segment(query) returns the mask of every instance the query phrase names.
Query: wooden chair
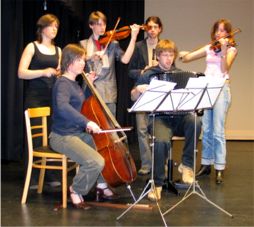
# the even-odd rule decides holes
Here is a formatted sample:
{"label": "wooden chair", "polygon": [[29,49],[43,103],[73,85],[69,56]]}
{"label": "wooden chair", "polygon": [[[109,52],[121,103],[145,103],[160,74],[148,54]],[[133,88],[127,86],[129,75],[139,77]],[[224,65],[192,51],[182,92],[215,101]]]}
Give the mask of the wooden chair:
{"label": "wooden chair", "polygon": [[[48,143],[47,119],[50,115],[50,107],[40,107],[38,108],[30,108],[25,111],[25,118],[27,135],[28,151],[28,164],[27,171],[23,193],[21,203],[25,204],[27,200],[28,190],[29,188],[32,171],[33,168],[39,168],[40,170],[39,180],[37,193],[42,193],[43,186],[45,173],[45,169],[58,170],[62,170],[62,207],[65,208],[67,207],[67,175],[68,171],[76,168],[77,164],[70,160],[63,154],[56,152],[49,148]],[[34,138],[38,138],[42,139],[42,146],[34,148],[33,143]],[[37,118],[36,122],[40,122],[31,124],[31,120]],[[68,162],[71,163],[68,168]]]}

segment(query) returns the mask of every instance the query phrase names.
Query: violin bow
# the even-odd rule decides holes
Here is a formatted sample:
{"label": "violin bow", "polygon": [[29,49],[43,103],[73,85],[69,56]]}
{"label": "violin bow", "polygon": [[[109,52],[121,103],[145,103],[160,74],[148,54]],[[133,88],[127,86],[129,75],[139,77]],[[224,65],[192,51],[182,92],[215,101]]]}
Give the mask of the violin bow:
{"label": "violin bow", "polygon": [[[227,37],[232,36],[238,33],[242,32],[240,28],[237,28],[235,29],[229,34],[221,38],[229,38]],[[187,55],[201,48],[200,46],[199,48],[197,48],[181,57],[180,56],[180,61],[182,59]],[[207,44],[213,45],[215,45],[213,44],[219,41],[217,40],[213,41],[212,41],[209,43]]]}
{"label": "violin bow", "polygon": [[109,39],[104,49],[104,53],[105,53],[107,49],[109,44],[111,41],[114,34],[119,23],[121,19],[122,18],[118,17],[117,21],[114,27],[114,29],[113,29]]}

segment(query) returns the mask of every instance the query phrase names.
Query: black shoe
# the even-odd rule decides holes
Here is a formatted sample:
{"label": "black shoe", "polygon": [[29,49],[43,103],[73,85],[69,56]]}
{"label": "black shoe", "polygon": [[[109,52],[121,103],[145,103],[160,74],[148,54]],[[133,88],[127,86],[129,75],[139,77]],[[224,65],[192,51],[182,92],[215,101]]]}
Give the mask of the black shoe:
{"label": "black shoe", "polygon": [[[119,196],[115,194],[112,190],[107,187],[103,189],[96,187],[96,201],[98,202],[102,202],[106,200],[111,201],[111,200],[115,200],[119,198]],[[107,190],[107,189],[111,191],[112,192],[112,196],[111,194],[110,196],[105,194],[105,190]]]}
{"label": "black shoe", "polygon": [[211,171],[211,166],[209,165],[201,165],[201,167],[197,173],[196,172],[196,177],[198,177],[206,175],[210,175]]}
{"label": "black shoe", "polygon": [[216,170],[216,184],[221,184],[223,181],[223,170]]}

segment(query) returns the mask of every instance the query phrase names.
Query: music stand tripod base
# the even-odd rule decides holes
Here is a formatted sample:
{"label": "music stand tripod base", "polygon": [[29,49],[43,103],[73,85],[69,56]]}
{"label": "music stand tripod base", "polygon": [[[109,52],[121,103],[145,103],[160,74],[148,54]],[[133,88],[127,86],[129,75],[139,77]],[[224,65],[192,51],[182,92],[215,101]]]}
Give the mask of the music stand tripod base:
{"label": "music stand tripod base", "polygon": [[[196,194],[197,195],[201,198],[205,200],[209,203],[223,212],[232,218],[234,216],[219,206],[208,199],[205,194],[202,190],[200,186],[196,180],[195,171],[196,173],[196,156],[197,152],[196,143],[196,130],[197,114],[195,110],[194,112],[195,121],[194,138],[194,158],[193,162],[194,180],[192,184],[190,186],[181,200],[166,211],[163,214],[163,216],[170,212],[184,201],[188,199],[192,194]],[[196,190],[198,189],[200,192],[200,193]],[[192,191],[191,189],[192,187]]]}
{"label": "music stand tripod base", "polygon": [[[121,215],[116,218],[118,221],[122,217],[135,206],[151,191],[154,193],[156,199],[155,201],[162,219],[163,222],[166,227],[167,225],[163,215],[160,207],[158,201],[158,196],[156,192],[156,189],[154,181],[154,144],[155,140],[154,133],[154,123],[155,115],[153,112],[152,117],[153,126],[152,141],[151,147],[152,145],[152,162],[151,177],[150,179],[144,188],[138,199],[125,210]],[[150,185],[150,189],[149,187]]]}

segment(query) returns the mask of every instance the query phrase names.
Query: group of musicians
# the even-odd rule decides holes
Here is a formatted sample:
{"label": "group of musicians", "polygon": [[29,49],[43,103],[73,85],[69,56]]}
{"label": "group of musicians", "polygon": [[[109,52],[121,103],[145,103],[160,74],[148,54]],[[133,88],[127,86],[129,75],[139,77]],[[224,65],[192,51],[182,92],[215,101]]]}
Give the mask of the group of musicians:
{"label": "group of musicians", "polygon": [[[90,14],[88,23],[92,33],[88,39],[81,40],[79,44],[69,44],[62,50],[53,43],[60,24],[56,15],[48,14],[41,16],[37,23],[37,39],[27,45],[22,54],[18,70],[18,77],[29,81],[25,98],[25,108],[31,108],[45,106],[50,106],[52,110],[52,117],[50,121],[50,130],[49,141],[52,148],[67,155],[71,159],[79,164],[80,168],[73,179],[72,185],[69,187],[71,200],[75,207],[83,209],[89,209],[83,198],[95,184],[98,201],[118,198],[103,177],[101,173],[105,165],[105,160],[96,150],[96,146],[91,134],[101,131],[100,125],[86,117],[81,111],[82,106],[89,93],[86,84],[79,86],[75,78],[85,70],[88,80],[92,83],[111,112],[115,117],[116,111],[117,89],[116,83],[115,60],[129,65],[129,76],[135,80],[135,85],[131,92],[131,98],[134,102],[147,88],[152,79],[158,79],[154,75],[166,72],[170,77],[170,72],[183,72],[176,67],[175,62],[178,56],[182,62],[188,62],[206,56],[206,68],[205,75],[214,79],[224,77],[226,82],[213,109],[204,111],[203,117],[196,120],[196,132],[195,134],[194,114],[189,112],[169,114],[165,113],[156,115],[154,125],[154,174],[155,188],[148,193],[148,200],[161,200],[161,193],[165,175],[165,162],[167,158],[172,136],[185,136],[185,143],[182,156],[182,162],[178,168],[184,183],[192,185],[194,178],[193,165],[194,141],[198,141],[201,131],[201,127],[203,127],[201,168],[196,176],[210,175],[212,164],[216,172],[216,183],[221,185],[226,162],[226,150],[224,128],[226,114],[230,103],[229,70],[237,54],[235,43],[230,22],[224,18],[215,22],[211,31],[211,42],[203,47],[192,52],[181,51],[179,54],[175,43],[169,39],[160,40],[159,36],[164,28],[159,17],[151,16],[145,22],[147,36],[143,41],[135,42],[141,26],[135,24],[130,26],[131,39],[125,52],[121,49],[118,42],[114,37],[115,29],[110,33],[106,44],[99,41],[100,37],[104,35],[106,31],[107,18],[101,11],[95,11]],[[147,113],[137,113],[136,117],[141,166],[137,174],[146,175],[151,172],[151,149],[149,145],[150,120]],[[45,179],[53,186],[59,185],[52,175],[48,174]],[[37,185],[36,175],[33,175],[31,187]]]}

